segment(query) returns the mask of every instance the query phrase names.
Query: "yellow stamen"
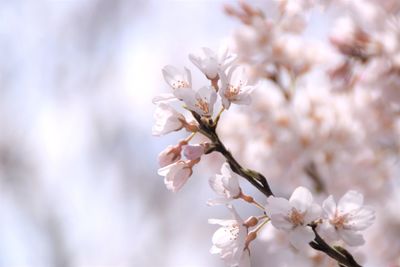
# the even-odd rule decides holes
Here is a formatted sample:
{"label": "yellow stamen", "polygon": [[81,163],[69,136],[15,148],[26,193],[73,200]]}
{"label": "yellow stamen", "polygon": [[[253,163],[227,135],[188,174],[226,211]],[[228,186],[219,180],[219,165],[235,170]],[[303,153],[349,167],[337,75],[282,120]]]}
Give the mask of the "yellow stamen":
{"label": "yellow stamen", "polygon": [[290,213],[290,218],[291,222],[296,226],[305,224],[304,223],[304,214],[299,212],[295,209],[293,207],[291,214]]}
{"label": "yellow stamen", "polygon": [[209,107],[207,101],[203,99],[197,99],[197,101],[195,105],[197,107],[205,114],[208,114],[209,112]]}
{"label": "yellow stamen", "polygon": [[177,81],[172,83],[172,87],[175,89],[186,88],[190,87],[188,83],[186,81],[182,80],[177,80]]}
{"label": "yellow stamen", "polygon": [[336,214],[334,218],[331,220],[330,221],[331,224],[335,226],[335,228],[342,228],[344,225],[346,221],[346,216],[342,215],[343,216],[338,216],[338,214]]}

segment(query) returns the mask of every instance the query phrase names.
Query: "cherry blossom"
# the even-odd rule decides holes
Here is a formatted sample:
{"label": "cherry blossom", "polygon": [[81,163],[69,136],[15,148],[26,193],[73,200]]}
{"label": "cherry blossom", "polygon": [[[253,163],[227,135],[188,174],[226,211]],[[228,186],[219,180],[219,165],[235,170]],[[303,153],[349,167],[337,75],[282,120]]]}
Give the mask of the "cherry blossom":
{"label": "cherry blossom", "polygon": [[199,68],[206,76],[210,80],[214,79],[218,77],[218,73],[226,70],[236,59],[236,55],[232,54],[229,54],[227,49],[221,49],[218,54],[209,48],[203,47],[204,56],[200,56],[191,54],[190,53],[189,58],[195,66]]}
{"label": "cherry blossom", "polygon": [[169,86],[173,89],[173,92],[176,97],[180,99],[181,98],[180,96],[182,92],[188,89],[192,89],[192,84],[191,73],[189,69],[185,68],[183,73],[175,67],[170,65],[166,65],[162,70],[163,75],[165,80]]}
{"label": "cherry blossom", "polygon": [[187,181],[190,176],[191,176],[193,171],[192,170],[193,165],[197,163],[199,161],[192,161],[188,160],[188,161],[179,160],[179,161],[161,168],[158,170],[158,174],[165,177],[164,182],[167,188],[168,189],[174,192],[176,192],[180,190]]}
{"label": "cherry blossom", "polygon": [[251,99],[250,95],[254,88],[253,86],[247,86],[247,81],[244,67],[234,66],[228,70],[228,74],[226,75],[222,72],[220,73],[220,77],[222,85],[219,91],[221,98],[224,109],[229,109],[231,103],[247,105],[251,103]]}
{"label": "cherry blossom", "polygon": [[207,202],[209,205],[214,205],[223,204],[227,203],[232,200],[239,197],[241,193],[241,189],[238,180],[237,175],[233,173],[229,166],[229,164],[225,162],[221,168],[221,174],[217,174],[214,176],[210,177],[209,182],[210,187],[218,194],[219,198],[211,200]]}
{"label": "cherry blossom", "polygon": [[202,116],[212,116],[213,112],[214,105],[217,98],[217,94],[214,89],[210,86],[204,86],[196,91],[192,90],[188,90],[182,91],[181,97],[189,109],[193,111]]}
{"label": "cherry blossom", "polygon": [[270,217],[272,225],[277,228],[288,232],[290,242],[296,249],[303,250],[308,247],[308,243],[312,241],[315,236],[311,228],[307,225],[318,219],[321,213],[321,207],[313,202],[313,197],[310,191],[304,187],[298,187],[293,193],[289,200],[278,197],[269,197],[266,207],[267,213]]}
{"label": "cherry blossom", "polygon": [[164,135],[174,131],[177,131],[183,128],[186,122],[185,117],[169,105],[165,103],[158,104],[154,114],[155,122],[152,129],[152,134],[156,136]]}
{"label": "cherry blossom", "polygon": [[244,222],[239,215],[233,206],[227,206],[232,215],[233,215],[233,219],[227,220],[213,219],[209,219],[209,224],[217,224],[221,226],[213,235],[212,240],[213,245],[209,251],[213,254],[219,254],[220,256],[225,262],[227,266],[244,267],[249,266],[249,260],[246,255],[248,251],[244,252],[246,243],[247,232],[247,228],[244,226]]}
{"label": "cherry blossom", "polygon": [[178,144],[173,146],[174,145],[169,145],[166,149],[159,153],[158,158],[159,165],[160,167],[164,167],[173,163],[181,159],[181,154],[183,146],[188,142],[183,141]]}
{"label": "cherry blossom", "polygon": [[375,213],[373,209],[363,205],[363,195],[355,191],[348,191],[339,201],[337,206],[333,197],[334,196],[330,196],[324,201],[322,206],[323,210],[324,223],[320,227],[322,235],[330,239],[335,240],[341,239],[347,244],[351,246],[359,246],[365,243],[363,236],[359,232],[371,226],[375,218]]}

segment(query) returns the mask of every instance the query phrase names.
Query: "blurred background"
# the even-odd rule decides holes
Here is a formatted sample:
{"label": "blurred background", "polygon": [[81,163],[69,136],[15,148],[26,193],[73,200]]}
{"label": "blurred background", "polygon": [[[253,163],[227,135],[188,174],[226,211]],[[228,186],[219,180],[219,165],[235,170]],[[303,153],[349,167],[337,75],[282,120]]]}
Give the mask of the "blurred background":
{"label": "blurred background", "polygon": [[161,68],[168,63],[181,67],[190,65],[186,55],[204,46],[216,49],[237,23],[223,14],[222,8],[224,1],[208,0],[188,1],[92,0],[39,0],[35,1],[1,0],[0,5],[0,235],[0,266],[222,266],[220,259],[209,254],[212,234],[216,227],[207,224],[207,218],[228,214],[220,208],[207,208],[204,201],[213,195],[206,182],[207,175],[197,176],[178,194],[169,193],[157,173],[157,155],[166,145],[175,143],[180,137],[178,133],[159,139],[151,136],[154,107],[151,102],[152,97],[168,90],[161,75]]}

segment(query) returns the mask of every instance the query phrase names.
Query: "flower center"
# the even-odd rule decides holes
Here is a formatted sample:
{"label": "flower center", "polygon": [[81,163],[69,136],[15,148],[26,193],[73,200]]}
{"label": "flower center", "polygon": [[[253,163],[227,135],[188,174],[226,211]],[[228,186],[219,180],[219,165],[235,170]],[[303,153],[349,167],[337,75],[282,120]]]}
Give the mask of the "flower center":
{"label": "flower center", "polygon": [[195,106],[199,108],[204,114],[208,114],[209,112],[209,107],[207,101],[203,99],[199,98],[196,103]]}
{"label": "flower center", "polygon": [[237,87],[230,85],[229,85],[227,89],[224,93],[224,94],[227,99],[231,99],[237,96],[240,92],[240,88],[239,86]]}
{"label": "flower center", "polygon": [[229,240],[232,241],[236,240],[238,238],[239,234],[239,225],[235,224],[231,226],[225,228],[225,231],[229,237]]}
{"label": "flower center", "polygon": [[340,216],[336,213],[334,218],[330,220],[330,223],[336,227],[334,228],[343,228],[343,227],[346,222],[346,217],[347,216],[343,215]]}
{"label": "flower center", "polygon": [[290,216],[290,221],[296,226],[305,224],[304,223],[304,215],[305,214],[301,213],[294,208],[293,208],[291,213]]}
{"label": "flower center", "polygon": [[183,80],[178,80],[174,82],[173,83],[172,85],[174,89],[186,88],[190,87],[188,83],[189,82],[187,82]]}

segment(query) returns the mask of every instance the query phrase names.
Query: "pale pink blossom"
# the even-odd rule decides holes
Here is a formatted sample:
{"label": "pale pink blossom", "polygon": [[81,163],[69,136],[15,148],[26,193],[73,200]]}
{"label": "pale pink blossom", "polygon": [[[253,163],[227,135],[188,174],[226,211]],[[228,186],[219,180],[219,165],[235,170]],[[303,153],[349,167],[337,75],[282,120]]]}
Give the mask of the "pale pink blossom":
{"label": "pale pink blossom", "polygon": [[220,74],[221,83],[222,85],[219,91],[221,97],[222,103],[225,109],[229,109],[231,103],[246,105],[251,104],[251,97],[250,95],[254,88],[253,86],[247,86],[247,79],[244,67],[234,66],[228,70],[228,74],[226,75],[222,71]]}
{"label": "pale pink blossom", "polygon": [[179,144],[175,145],[170,145],[165,149],[161,152],[159,153],[158,158],[159,165],[160,167],[164,167],[173,163],[174,163],[182,158],[181,157],[182,147],[185,142],[180,142]]}
{"label": "pale pink blossom", "polygon": [[204,55],[200,56],[191,54],[190,53],[189,58],[195,66],[199,68],[206,76],[210,80],[217,78],[219,72],[224,71],[236,60],[236,55],[228,53],[228,49],[221,49],[218,54],[212,50],[208,48],[204,47],[203,49]]}
{"label": "pale pink blossom", "polygon": [[174,192],[176,192],[180,190],[184,185],[192,174],[192,169],[193,165],[197,162],[191,161],[187,161],[179,160],[179,161],[161,168],[157,171],[160,176],[164,176],[164,182],[167,188],[168,189]]}
{"label": "pale pink blossom", "polygon": [[174,131],[177,131],[183,128],[186,121],[184,116],[178,112],[173,108],[169,105],[165,103],[158,104],[154,114],[155,122],[152,129],[152,134],[158,136],[167,134]]}
{"label": "pale pink blossom", "polygon": [[375,213],[373,209],[363,205],[363,195],[355,191],[348,191],[339,201],[337,206],[333,197],[334,196],[330,196],[322,203],[324,222],[319,228],[321,232],[321,235],[333,240],[342,240],[347,244],[351,246],[359,246],[365,243],[363,236],[359,232],[371,226],[375,218]]}
{"label": "pale pink blossom", "polygon": [[210,86],[204,86],[196,91],[192,90],[188,90],[182,91],[181,97],[189,109],[195,112],[201,116],[212,116],[213,112],[214,105],[217,98],[217,94],[214,89]]}
{"label": "pale pink blossom", "polygon": [[241,189],[238,180],[237,175],[233,173],[229,166],[229,164],[225,162],[221,168],[221,174],[217,174],[214,176],[210,177],[209,182],[210,187],[216,192],[219,198],[211,200],[207,202],[209,205],[214,205],[223,204],[227,203],[232,200],[239,197],[241,193]]}
{"label": "pale pink blossom", "polygon": [[163,75],[165,80],[169,86],[173,89],[173,93],[176,97],[180,99],[181,98],[180,96],[183,91],[187,90],[192,88],[192,84],[191,73],[189,69],[185,68],[184,67],[184,72],[183,72],[179,70],[175,67],[170,65],[166,65],[162,70]]}
{"label": "pale pink blossom", "polygon": [[315,235],[312,230],[308,225],[312,222],[320,218],[321,210],[320,206],[313,202],[313,197],[310,191],[304,187],[298,187],[293,193],[289,200],[278,197],[269,197],[266,207],[266,210],[271,220],[272,225],[277,228],[288,232],[290,243],[296,248],[300,250],[304,250],[308,247],[308,243],[312,241],[315,237]]}
{"label": "pale pink blossom", "polygon": [[245,267],[249,266],[249,260],[245,254],[248,254],[248,251],[245,251],[247,233],[247,229],[244,225],[244,222],[232,206],[227,206],[233,216],[233,219],[227,220],[213,219],[209,219],[209,224],[217,224],[221,226],[213,235],[212,240],[213,245],[209,251],[213,254],[219,254],[228,266],[233,267]]}

